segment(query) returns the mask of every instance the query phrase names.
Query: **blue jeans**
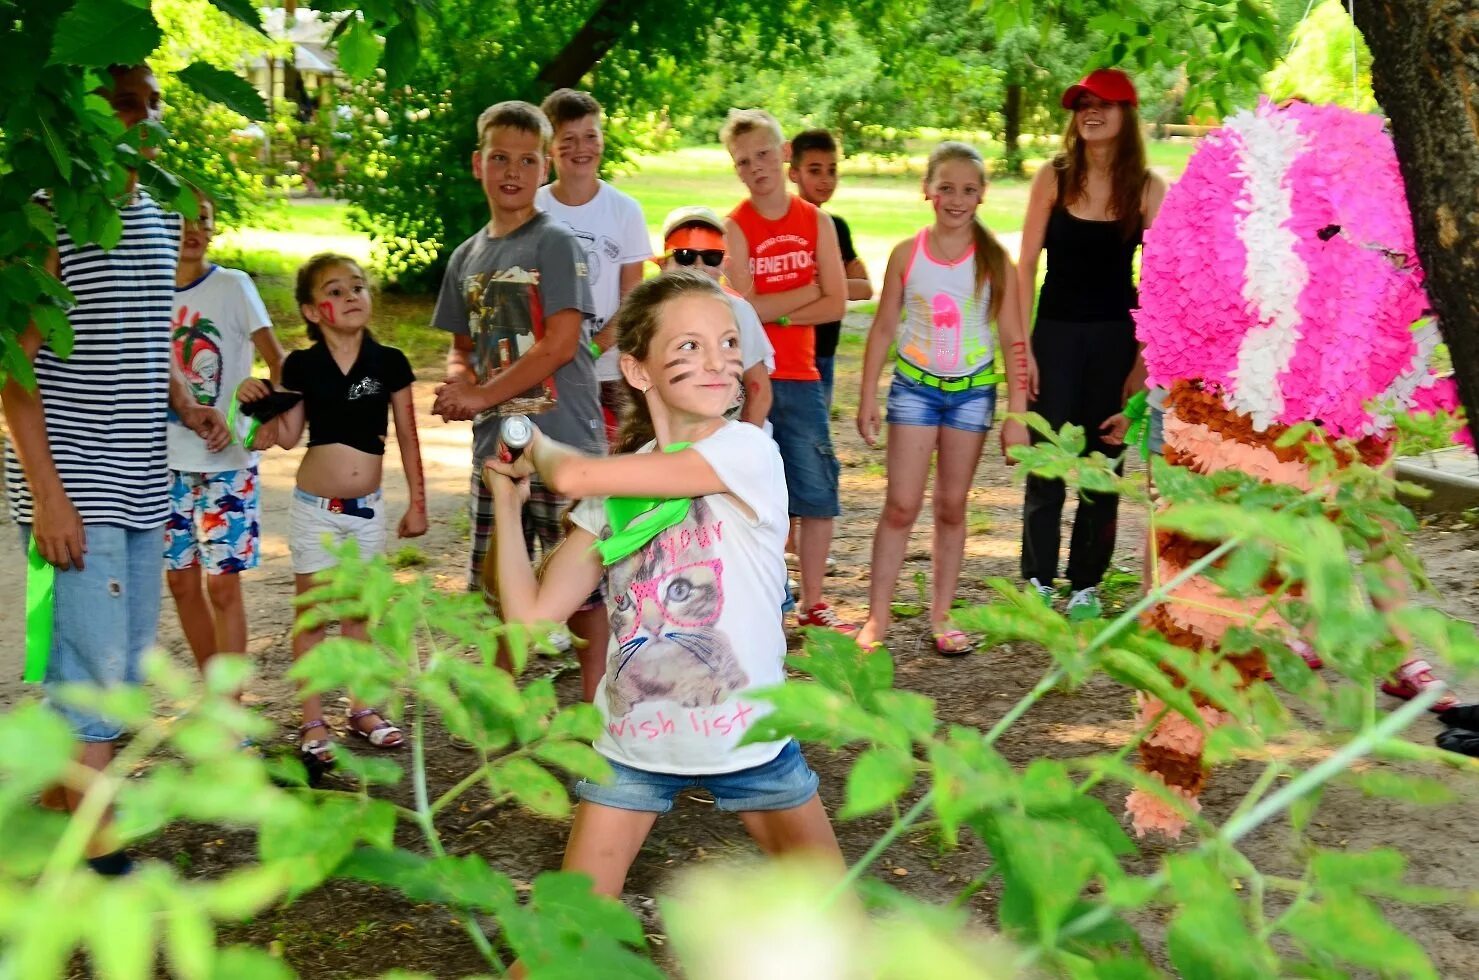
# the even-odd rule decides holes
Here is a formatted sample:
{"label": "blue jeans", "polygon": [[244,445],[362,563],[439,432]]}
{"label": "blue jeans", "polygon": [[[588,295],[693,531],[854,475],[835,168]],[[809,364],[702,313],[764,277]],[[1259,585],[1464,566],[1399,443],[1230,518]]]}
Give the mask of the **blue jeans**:
{"label": "blue jeans", "polygon": [[825,405],[829,413],[833,403],[835,371],[835,356],[829,356],[817,355],[814,360],[821,377],[821,381]]}
{"label": "blue jeans", "polygon": [[992,427],[997,390],[994,385],[948,392],[916,380],[896,371],[892,379],[886,405],[886,420],[888,424],[934,428],[942,427],[977,433],[987,432]]}
{"label": "blue jeans", "polygon": [[[141,656],[154,645],[160,613],[164,554],[164,528],[142,531],[113,526],[86,524],[86,548],[83,569],[58,570],[55,577],[52,645],[43,687],[49,702],[69,723],[80,741],[112,742],[122,733],[122,727],[115,721],[60,704],[54,694],[61,685],[82,683],[102,687],[139,683]],[[31,526],[21,525],[22,549],[29,549]]]}
{"label": "blue jeans", "polygon": [[807,518],[830,518],[840,515],[840,501],[838,491],[840,468],[831,443],[829,422],[821,383],[816,381],[773,381],[769,420],[773,426],[773,434],[782,458],[788,493],[788,509],[792,516]]}
{"label": "blue jeans", "polygon": [[615,777],[608,785],[582,779],[575,785],[575,794],[581,800],[599,805],[629,810],[662,813],[671,811],[676,794],[690,787],[703,788],[712,794],[719,809],[729,812],[747,812],[792,809],[808,802],[817,792],[819,778],[807,765],[798,744],[791,739],[773,760],[758,766],[729,773],[694,775],[682,775],[649,772],[610,761]]}

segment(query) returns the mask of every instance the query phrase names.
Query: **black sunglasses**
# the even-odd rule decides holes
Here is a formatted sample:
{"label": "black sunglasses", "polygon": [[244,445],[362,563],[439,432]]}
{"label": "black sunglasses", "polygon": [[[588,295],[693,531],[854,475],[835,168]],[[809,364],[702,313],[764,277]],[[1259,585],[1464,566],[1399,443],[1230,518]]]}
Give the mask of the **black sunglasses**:
{"label": "black sunglasses", "polygon": [[674,250],[669,254],[682,266],[692,266],[701,258],[705,265],[712,267],[719,267],[725,258],[725,251],[721,249],[703,249],[679,248]]}

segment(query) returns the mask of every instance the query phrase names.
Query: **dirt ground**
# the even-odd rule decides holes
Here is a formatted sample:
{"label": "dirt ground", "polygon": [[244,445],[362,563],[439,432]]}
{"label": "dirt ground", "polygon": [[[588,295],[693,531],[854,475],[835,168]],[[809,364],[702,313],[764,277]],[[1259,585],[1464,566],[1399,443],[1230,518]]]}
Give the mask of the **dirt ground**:
{"label": "dirt ground", "polygon": [[[222,937],[278,949],[302,976],[319,979],[376,975],[397,966],[448,978],[484,971],[476,952],[447,914],[356,883],[335,882]],[[1356,849],[1396,844],[1409,856],[1412,881],[1433,886],[1474,887],[1479,785],[1455,784],[1459,802],[1429,809],[1363,796],[1351,788],[1331,788],[1310,829],[1319,845]],[[945,721],[987,727],[1036,682],[1048,662],[1044,650],[1024,645],[983,650],[973,657],[945,660],[930,651],[927,624],[922,617],[897,621],[888,639],[898,664],[897,684],[933,697]],[[250,702],[279,724],[285,740],[296,723],[294,697],[280,678],[288,663],[292,583],[285,532],[296,454],[274,453],[263,459],[265,561],[246,581],[252,652],[263,674],[249,690]],[[884,491],[882,455],[863,446],[853,427],[860,346],[843,344],[834,431],[842,472],[844,517],[838,524],[828,596],[846,616],[863,619],[871,534]],[[659,962],[665,962],[663,928],[653,900],[680,866],[755,852],[736,820],[693,794],[656,825],[628,880],[628,900],[643,917]],[[1121,743],[1127,735],[1130,701],[1123,690],[1100,677],[1077,692],[1051,694],[1004,737],[998,747],[1015,763],[1088,753]],[[431,533],[417,542],[438,581],[448,589],[462,588],[469,430],[424,415],[419,418],[430,500]],[[454,853],[477,853],[518,880],[559,866],[566,827],[507,807],[480,814],[475,799],[445,821],[444,836]],[[963,598],[985,602],[984,577],[1016,575],[1021,490],[1010,482],[994,445],[989,443],[972,495]],[[882,857],[875,872],[922,900],[952,897],[985,866],[985,850],[968,835],[957,850],[944,851],[928,833],[906,835]],[[1479,601],[1479,529],[1437,517],[1417,537],[1443,606],[1472,620]],[[1394,920],[1426,948],[1444,977],[1474,976],[1479,959],[1479,909],[1398,907]],[[210,877],[252,857],[252,837],[208,827],[177,827],[141,845],[142,854]],[[0,709],[27,695],[17,682],[22,655],[23,560],[13,528],[0,534]],[[1265,871],[1297,875],[1299,864],[1285,825],[1272,825],[1245,841],[1245,851]],[[1255,776],[1249,765],[1219,770],[1202,800],[1209,816],[1220,823]],[[465,775],[469,760],[434,730],[427,745],[434,794]],[[852,753],[807,749],[830,810],[840,803]],[[1137,506],[1122,510],[1117,567],[1124,583],[1139,572],[1138,550],[1145,519]],[[888,825],[877,816],[836,825],[849,859],[858,858]],[[928,571],[929,521],[921,518],[900,583],[900,599],[915,600],[914,571]],[[159,640],[176,658],[190,659],[167,595]],[[399,466],[390,464],[385,486],[395,519],[407,499]],[[968,902],[983,927],[993,922],[998,892],[988,887]],[[1148,842],[1133,865],[1148,871],[1165,849]],[[558,683],[563,699],[578,696],[576,675],[565,670]],[[1408,736],[1429,743],[1438,725],[1424,718]],[[1151,913],[1141,922],[1152,941],[1160,934],[1162,919]],[[430,383],[420,383],[416,401],[423,412],[431,405]]]}

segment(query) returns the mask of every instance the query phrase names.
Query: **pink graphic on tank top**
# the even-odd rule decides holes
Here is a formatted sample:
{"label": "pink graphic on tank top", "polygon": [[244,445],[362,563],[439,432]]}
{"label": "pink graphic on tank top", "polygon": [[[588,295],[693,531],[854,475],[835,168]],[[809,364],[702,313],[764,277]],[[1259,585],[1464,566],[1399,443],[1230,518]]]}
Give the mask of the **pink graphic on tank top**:
{"label": "pink graphic on tank top", "polygon": [[931,307],[935,352],[935,365],[944,370],[952,370],[959,365],[961,354],[961,336],[963,325],[962,313],[954,299],[946,293],[936,293],[932,298]]}

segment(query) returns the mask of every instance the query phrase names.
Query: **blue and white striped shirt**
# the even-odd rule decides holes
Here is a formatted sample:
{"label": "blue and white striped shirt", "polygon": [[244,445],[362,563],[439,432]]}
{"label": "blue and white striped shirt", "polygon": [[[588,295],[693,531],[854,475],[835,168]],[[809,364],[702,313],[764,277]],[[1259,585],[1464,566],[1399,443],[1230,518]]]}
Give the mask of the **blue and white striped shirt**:
{"label": "blue and white striped shirt", "polygon": [[[75,337],[72,355],[63,361],[44,344],[34,361],[50,447],[60,480],[85,523],[115,525],[141,530],[162,527],[169,513],[166,425],[170,371],[170,334],[181,223],[180,215],[166,212],[142,189],[121,212],[124,232],[118,246],[106,252],[94,244],[80,247],[60,228],[57,241],[61,278],[78,299],[69,314]],[[12,517],[23,524],[32,522],[32,496],[12,446],[6,445],[5,468]]]}

